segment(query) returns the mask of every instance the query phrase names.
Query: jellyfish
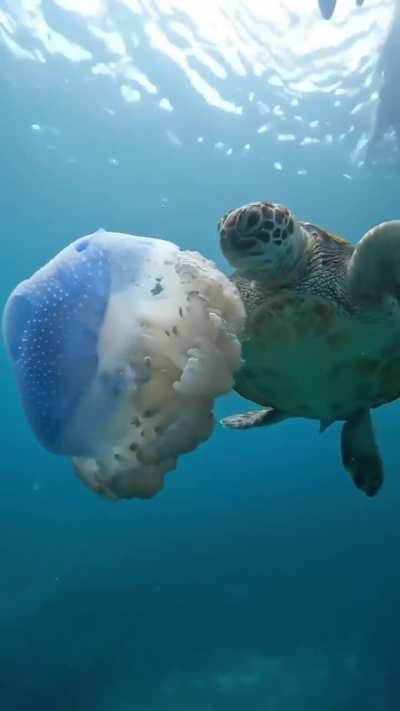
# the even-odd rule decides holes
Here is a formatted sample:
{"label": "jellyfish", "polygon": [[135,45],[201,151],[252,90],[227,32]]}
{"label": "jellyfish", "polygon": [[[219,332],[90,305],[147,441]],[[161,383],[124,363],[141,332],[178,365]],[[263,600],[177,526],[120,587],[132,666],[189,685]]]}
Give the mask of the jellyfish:
{"label": "jellyfish", "polygon": [[244,308],[235,286],[212,263],[196,252],[184,251],[169,241],[99,230],[70,244],[41,269],[17,286],[8,299],[3,316],[3,334],[28,422],[40,443],[51,452],[70,458],[78,476],[90,489],[109,499],[150,498],[162,488],[165,474],[176,468],[179,456],[192,450],[210,437],[214,426],[213,407],[215,398],[232,389],[234,374],[241,364],[240,337],[244,321]]}

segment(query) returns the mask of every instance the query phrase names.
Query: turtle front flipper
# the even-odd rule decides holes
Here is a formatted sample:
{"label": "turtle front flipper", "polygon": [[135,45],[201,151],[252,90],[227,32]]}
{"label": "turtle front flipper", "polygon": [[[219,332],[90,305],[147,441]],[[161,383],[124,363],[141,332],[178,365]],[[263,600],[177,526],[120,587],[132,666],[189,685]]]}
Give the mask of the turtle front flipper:
{"label": "turtle front flipper", "polygon": [[356,487],[365,492],[367,496],[375,496],[382,485],[384,477],[383,465],[375,439],[372,422],[369,410],[363,410],[345,423],[342,429],[341,438],[342,461],[351,476]]}
{"label": "turtle front flipper", "polygon": [[348,264],[348,276],[349,294],[354,305],[360,307],[375,308],[380,309],[382,302],[388,297],[400,300],[400,220],[394,220],[377,225],[369,230],[362,238],[356,246]]}
{"label": "turtle front flipper", "polygon": [[220,422],[225,427],[233,429],[247,429],[255,427],[265,426],[275,424],[287,419],[287,416],[279,410],[274,408],[270,407],[254,411],[250,411],[223,418]]}

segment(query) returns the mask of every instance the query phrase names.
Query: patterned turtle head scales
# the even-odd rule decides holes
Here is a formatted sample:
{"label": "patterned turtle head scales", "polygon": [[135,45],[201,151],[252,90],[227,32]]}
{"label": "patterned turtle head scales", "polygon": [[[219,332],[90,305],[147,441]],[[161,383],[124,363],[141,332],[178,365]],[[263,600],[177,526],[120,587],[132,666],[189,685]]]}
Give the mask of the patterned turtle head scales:
{"label": "patterned turtle head scales", "polygon": [[307,233],[286,207],[271,203],[263,202],[255,202],[233,210],[226,214],[220,221],[218,226],[222,251],[229,262],[238,272],[255,273],[262,272],[263,280],[280,281],[285,281],[285,277],[291,275],[301,261],[306,249]]}

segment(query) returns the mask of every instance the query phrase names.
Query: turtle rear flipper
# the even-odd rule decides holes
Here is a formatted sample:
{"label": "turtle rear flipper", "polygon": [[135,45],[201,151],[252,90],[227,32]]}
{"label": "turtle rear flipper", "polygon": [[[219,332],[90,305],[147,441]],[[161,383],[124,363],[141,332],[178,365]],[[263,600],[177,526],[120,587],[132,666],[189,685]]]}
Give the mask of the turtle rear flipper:
{"label": "turtle rear flipper", "polygon": [[275,424],[287,419],[287,416],[279,410],[271,407],[270,407],[259,410],[246,412],[223,418],[220,422],[225,427],[233,429],[247,429],[255,427],[265,426]]}
{"label": "turtle rear flipper", "polygon": [[356,487],[365,492],[367,496],[375,496],[383,484],[384,474],[383,465],[375,439],[372,422],[369,409],[361,412],[345,423],[342,429],[341,438],[342,460],[344,465],[349,472]]}

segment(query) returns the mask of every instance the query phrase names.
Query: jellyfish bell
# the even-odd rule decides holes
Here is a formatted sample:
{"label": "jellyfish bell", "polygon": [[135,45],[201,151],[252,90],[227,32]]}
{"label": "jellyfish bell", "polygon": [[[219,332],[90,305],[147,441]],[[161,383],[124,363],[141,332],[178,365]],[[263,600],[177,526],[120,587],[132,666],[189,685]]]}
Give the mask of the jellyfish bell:
{"label": "jellyfish bell", "polygon": [[48,450],[71,458],[79,478],[98,494],[114,499],[152,496],[162,487],[166,472],[175,469],[179,455],[194,449],[212,434],[214,423],[212,411],[215,398],[231,389],[235,372],[241,364],[239,339],[244,320],[244,308],[236,288],[213,264],[198,253],[183,251],[170,241],[99,231],[70,244],[46,265],[14,290],[6,305],[3,320],[3,333],[28,421],[37,438]]}

